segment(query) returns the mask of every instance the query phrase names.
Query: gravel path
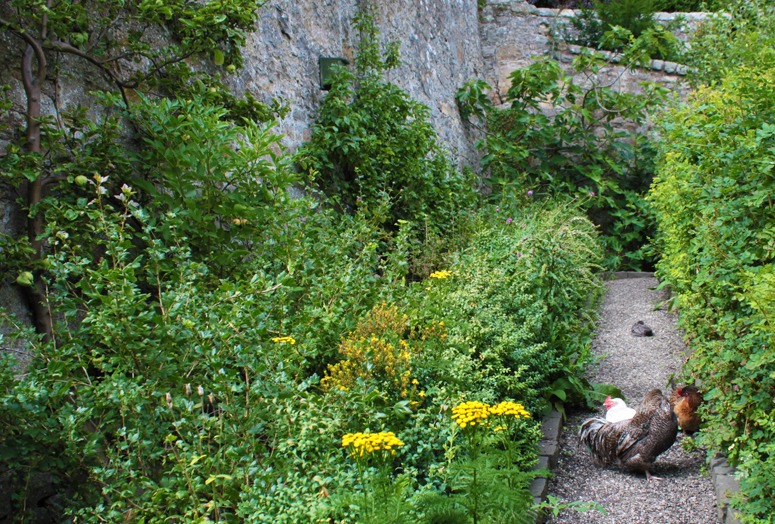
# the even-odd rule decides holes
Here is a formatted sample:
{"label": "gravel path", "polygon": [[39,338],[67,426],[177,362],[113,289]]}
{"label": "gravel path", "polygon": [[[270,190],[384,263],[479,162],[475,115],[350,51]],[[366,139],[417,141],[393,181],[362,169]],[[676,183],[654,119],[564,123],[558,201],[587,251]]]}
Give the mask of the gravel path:
{"label": "gravel path", "polygon": [[[570,412],[560,440],[560,456],[548,489],[549,494],[564,503],[576,501],[595,501],[605,509],[606,515],[594,510],[583,512],[567,509],[546,521],[552,524],[717,524],[716,502],[712,483],[708,475],[704,450],[686,452],[680,442],[689,438],[680,433],[673,447],[658,457],[652,472],[663,479],[646,482],[644,474],[628,472],[620,469],[596,467],[584,446],[578,447],[577,433],[580,424],[589,417],[605,414],[602,405],[598,412]],[[667,295],[653,289],[658,282],[651,277],[616,279],[608,282],[597,333],[592,347],[595,355],[601,357],[599,365],[590,371],[590,379],[595,382],[613,383],[622,390],[630,406],[635,407],[650,389],[660,388],[668,395],[667,381],[671,375],[679,371],[686,350],[675,324],[675,317],[661,304]],[[641,319],[654,330],[654,337],[633,337],[630,332],[631,326]]]}

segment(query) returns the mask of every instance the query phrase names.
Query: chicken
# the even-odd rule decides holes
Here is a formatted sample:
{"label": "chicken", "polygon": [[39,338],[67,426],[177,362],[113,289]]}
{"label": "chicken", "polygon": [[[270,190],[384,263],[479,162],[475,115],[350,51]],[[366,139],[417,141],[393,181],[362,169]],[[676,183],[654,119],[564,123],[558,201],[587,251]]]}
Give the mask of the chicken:
{"label": "chicken", "polygon": [[677,418],[670,405],[669,399],[657,388],[649,392],[638,407],[634,416],[630,419],[612,423],[600,418],[587,419],[582,425],[579,431],[580,442],[586,445],[598,465],[619,465],[631,470],[644,472],[647,480],[659,478],[652,476],[650,470],[658,455],[670,448],[676,440],[678,429]]}
{"label": "chicken", "polygon": [[604,405],[607,410],[605,419],[609,422],[618,422],[618,421],[631,419],[635,415],[636,410],[627,406],[625,402],[620,398],[613,398],[609,396],[604,400]]}
{"label": "chicken", "polygon": [[697,386],[689,385],[676,389],[673,393],[670,399],[671,408],[676,415],[681,430],[686,434],[691,435],[699,429],[702,420],[696,411],[703,398]]}

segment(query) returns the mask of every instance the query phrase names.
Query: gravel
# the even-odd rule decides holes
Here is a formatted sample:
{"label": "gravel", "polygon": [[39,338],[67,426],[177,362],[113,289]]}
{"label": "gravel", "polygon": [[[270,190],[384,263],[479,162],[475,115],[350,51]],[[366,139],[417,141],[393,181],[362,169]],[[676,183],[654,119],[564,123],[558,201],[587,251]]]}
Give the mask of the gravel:
{"label": "gravel", "polygon": [[[548,494],[566,504],[577,501],[598,503],[607,514],[595,510],[579,511],[569,507],[546,521],[552,524],[710,524],[718,522],[714,489],[708,473],[704,449],[686,451],[680,442],[690,438],[679,431],[678,440],[669,450],[658,457],[651,473],[663,479],[647,481],[642,473],[626,471],[615,467],[603,468],[595,466],[590,455],[583,446],[578,446],[577,430],[583,421],[593,416],[605,415],[602,405],[598,412],[569,412],[560,440],[560,456],[548,489]],[[600,357],[599,365],[591,370],[588,378],[595,382],[612,383],[622,390],[629,405],[635,407],[650,389],[659,388],[669,395],[668,379],[678,373],[685,357],[686,349],[675,323],[675,315],[667,311],[665,303],[666,293],[655,289],[657,282],[653,277],[615,279],[606,283],[607,291],[601,309],[597,333],[592,346],[594,354]],[[634,337],[629,330],[640,319],[654,331],[653,337]]]}

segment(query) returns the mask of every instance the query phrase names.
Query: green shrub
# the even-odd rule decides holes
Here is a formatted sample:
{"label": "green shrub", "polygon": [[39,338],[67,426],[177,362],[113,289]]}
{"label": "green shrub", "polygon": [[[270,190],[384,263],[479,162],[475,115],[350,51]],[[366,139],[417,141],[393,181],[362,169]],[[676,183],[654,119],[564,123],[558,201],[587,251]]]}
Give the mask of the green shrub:
{"label": "green shrub", "polygon": [[399,220],[411,221],[433,231],[450,233],[460,214],[466,214],[476,200],[475,177],[470,171],[458,171],[438,143],[436,133],[429,120],[429,109],[408,96],[406,92],[383,78],[384,71],[396,67],[399,62],[396,45],[391,45],[383,55],[371,12],[365,8],[354,20],[361,39],[356,61],[357,74],[340,67],[334,76],[331,89],[323,103],[313,128],[311,140],[298,152],[297,161],[310,180],[345,211],[360,210],[387,229],[394,230]]}
{"label": "green shrub", "polygon": [[600,244],[593,225],[572,207],[543,207],[537,204],[520,209],[486,207],[480,225],[470,247],[460,254],[449,268],[452,275],[444,279],[430,279],[428,297],[430,311],[443,311],[450,344],[439,361],[444,362],[457,353],[453,361],[460,362],[455,367],[441,368],[436,376],[439,384],[462,391],[478,391],[477,400],[488,402],[509,398],[522,402],[532,414],[543,412],[552,396],[552,382],[562,376],[579,376],[589,357],[589,343],[592,326],[590,297],[600,291],[594,275],[600,261]]}
{"label": "green shrub", "polygon": [[[707,408],[701,442],[728,455],[740,470],[742,498],[738,503],[743,522],[770,522],[775,510],[775,477],[772,466],[771,443],[775,437],[772,422],[775,367],[775,327],[772,316],[774,296],[773,287],[775,206],[773,208],[775,145],[775,95],[773,89],[775,58],[773,35],[742,33],[731,43],[734,68],[713,69],[711,75],[725,71],[718,85],[699,89],[686,104],[669,113],[660,124],[659,169],[650,196],[658,221],[658,245],[662,256],[657,266],[659,276],[675,291],[683,325],[694,351],[687,364],[687,373],[703,381]],[[760,44],[742,53],[743,46],[754,38]]]}
{"label": "green shrub", "polygon": [[[641,196],[650,184],[653,153],[648,136],[625,130],[624,121],[634,128],[645,122],[647,110],[658,106],[665,91],[656,87],[641,95],[622,94],[600,85],[585,89],[573,83],[556,61],[542,60],[510,74],[511,86],[507,94],[508,107],[495,109],[480,93],[490,87],[482,82],[469,82],[458,95],[458,102],[466,115],[485,115],[489,133],[480,145],[484,150],[483,165],[489,176],[486,180],[491,202],[528,202],[550,196],[581,200],[590,217],[600,226],[607,249],[606,266],[611,269],[647,269],[654,261],[645,248],[654,225]],[[589,72],[599,66],[592,57],[581,56],[577,67]]]}
{"label": "green shrub", "polygon": [[694,86],[713,84],[718,82],[727,74],[735,69],[749,67],[752,63],[752,57],[757,51],[771,46],[775,21],[770,2],[763,0],[746,1],[731,0],[723,12],[714,15],[699,27],[692,39],[691,45],[684,58],[690,72],[688,77]]}

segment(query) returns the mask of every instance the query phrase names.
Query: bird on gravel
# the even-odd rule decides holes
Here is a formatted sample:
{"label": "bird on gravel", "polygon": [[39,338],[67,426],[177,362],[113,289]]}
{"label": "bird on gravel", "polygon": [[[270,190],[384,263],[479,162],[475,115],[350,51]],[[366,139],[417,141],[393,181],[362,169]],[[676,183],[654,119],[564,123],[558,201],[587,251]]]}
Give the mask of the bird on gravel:
{"label": "bird on gravel", "polygon": [[632,335],[638,337],[648,337],[653,336],[653,330],[641,320],[633,325],[631,329]]}
{"label": "bird on gravel", "polygon": [[608,395],[603,404],[607,411],[605,418],[607,422],[618,422],[622,420],[629,420],[635,415],[636,410],[627,406],[624,400],[620,398],[613,398]]}
{"label": "bird on gravel", "polygon": [[658,455],[670,448],[676,440],[678,429],[677,418],[670,405],[669,399],[657,388],[649,392],[637,408],[634,416],[630,419],[612,422],[599,418],[588,419],[581,426],[579,432],[580,443],[584,443],[598,466],[619,465],[627,469],[644,472],[647,480],[660,478],[652,475],[650,471]]}
{"label": "bird on gravel", "polygon": [[697,411],[698,406],[702,403],[703,399],[702,395],[697,387],[693,385],[689,385],[675,389],[670,399],[671,407],[676,415],[681,430],[687,435],[691,435],[699,429],[701,423],[701,419]]}

